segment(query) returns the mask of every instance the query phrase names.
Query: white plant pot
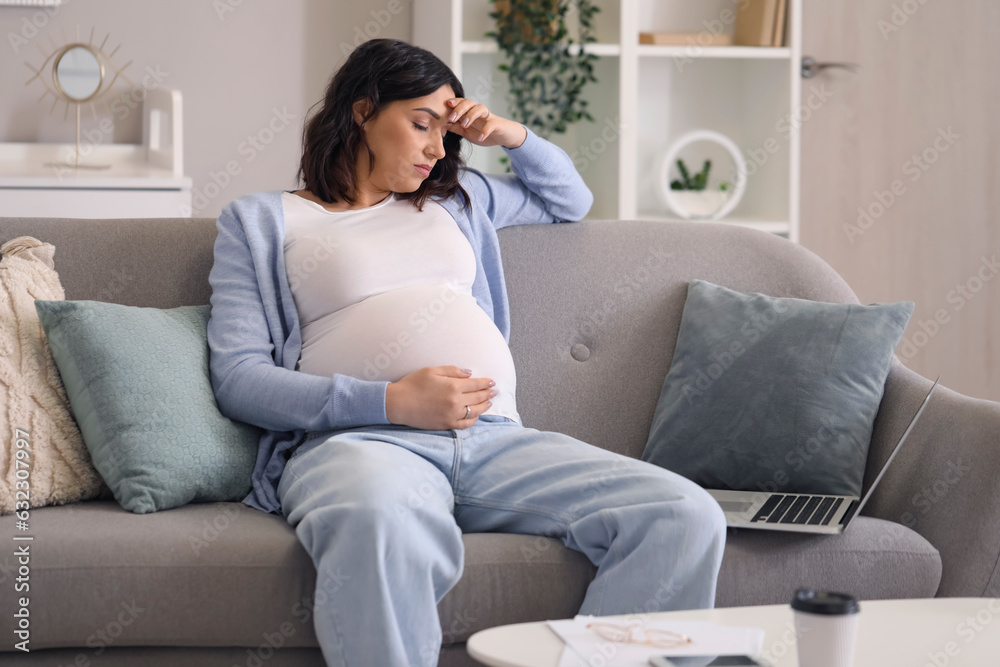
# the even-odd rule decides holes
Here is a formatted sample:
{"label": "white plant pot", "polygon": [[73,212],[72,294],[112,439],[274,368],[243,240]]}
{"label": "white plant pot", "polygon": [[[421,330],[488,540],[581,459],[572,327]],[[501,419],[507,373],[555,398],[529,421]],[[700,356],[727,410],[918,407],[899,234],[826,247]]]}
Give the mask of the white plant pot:
{"label": "white plant pot", "polygon": [[[740,203],[747,184],[747,167],[746,162],[738,146],[726,136],[710,130],[694,130],[683,135],[670,146],[661,160],[658,183],[661,196],[668,209],[683,219],[716,220],[726,217]],[[681,190],[670,190],[670,171],[682,150],[689,145],[699,141],[708,141],[721,145],[730,156],[735,177],[735,185],[726,191],[718,191],[719,183],[710,179],[707,185],[711,189],[699,191]],[[721,165],[716,167],[716,173],[726,173]]]}
{"label": "white plant pot", "polygon": [[712,219],[714,215],[722,209],[730,197],[731,192],[723,191],[696,191],[672,190],[671,207],[674,213],[685,219]]}

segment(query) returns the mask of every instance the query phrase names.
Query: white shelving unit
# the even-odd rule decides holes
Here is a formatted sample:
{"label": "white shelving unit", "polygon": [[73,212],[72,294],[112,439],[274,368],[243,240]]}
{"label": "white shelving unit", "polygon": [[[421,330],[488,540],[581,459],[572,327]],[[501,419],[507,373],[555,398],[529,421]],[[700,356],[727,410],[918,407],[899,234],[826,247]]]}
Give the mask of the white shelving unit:
{"label": "white shelving unit", "polygon": [[76,144],[27,143],[0,143],[0,216],[11,217],[102,218],[143,218],[192,217],[192,179],[183,172],[182,94],[179,90],[157,88],[146,91],[143,113],[143,143],[135,144],[80,142],[81,164],[107,165],[102,169],[87,169],[53,165],[76,159]]}
{"label": "white shelving unit", "polygon": [[[598,83],[589,83],[585,93],[594,122],[581,121],[572,125],[567,133],[548,138],[568,152],[596,198],[588,218],[676,220],[662,201],[656,181],[662,157],[674,140],[693,129],[711,129],[726,135],[741,148],[748,165],[747,189],[739,205],[721,222],[744,225],[786,236],[796,243],[799,237],[801,17],[801,0],[788,0],[785,47],[639,45],[639,31],[686,32],[733,31],[733,19],[738,4],[728,0],[596,0],[601,10],[595,17],[594,34],[598,41],[585,47],[600,58],[594,67]],[[508,117],[506,73],[496,69],[500,61],[496,44],[483,36],[493,27],[488,0],[414,0],[413,42],[439,55],[462,80],[466,96],[486,104],[494,112]],[[488,173],[502,173],[502,149],[473,147],[467,163]],[[716,166],[731,163],[725,152],[705,150],[685,161],[692,170],[701,170],[700,157],[712,159],[711,181],[733,180]],[[706,144],[695,144],[701,152]]]}

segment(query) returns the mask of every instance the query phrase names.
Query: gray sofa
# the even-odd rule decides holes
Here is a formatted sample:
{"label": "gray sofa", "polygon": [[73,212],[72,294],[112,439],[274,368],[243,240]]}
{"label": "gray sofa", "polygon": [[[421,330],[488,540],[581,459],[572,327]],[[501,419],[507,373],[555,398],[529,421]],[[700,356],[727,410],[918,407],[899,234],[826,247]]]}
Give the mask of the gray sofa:
{"label": "gray sofa", "polygon": [[[7,665],[323,665],[309,614],[315,583],[314,567],[285,520],[235,503],[195,504],[147,515],[132,515],[108,498],[32,510],[34,537],[30,576],[31,654],[13,651],[14,517],[0,517],[0,534],[7,543],[0,554],[0,663]],[[567,433],[595,445],[637,457],[644,445],[663,378],[669,368],[688,280],[698,277],[742,291],[838,302],[858,302],[850,287],[816,255],[777,236],[723,224],[585,221],[571,224],[508,227],[499,231],[512,315],[510,342],[518,376],[517,403],[526,426]],[[800,584],[849,592],[863,599],[947,596],[1000,596],[1000,404],[969,398],[941,386],[868,507],[843,536],[806,536],[730,529],[718,587],[717,606],[785,603]],[[160,308],[209,303],[215,221],[211,219],[0,219],[0,242],[26,234],[55,245],[55,263],[68,299],[89,299]],[[439,605],[445,640],[442,665],[476,664],[465,653],[464,642],[471,633],[493,625],[574,616],[595,570],[586,558],[549,538],[499,534],[468,534],[464,577]],[[931,384],[894,360],[875,428],[865,483],[869,483]],[[659,591],[650,581],[650,602]]]}

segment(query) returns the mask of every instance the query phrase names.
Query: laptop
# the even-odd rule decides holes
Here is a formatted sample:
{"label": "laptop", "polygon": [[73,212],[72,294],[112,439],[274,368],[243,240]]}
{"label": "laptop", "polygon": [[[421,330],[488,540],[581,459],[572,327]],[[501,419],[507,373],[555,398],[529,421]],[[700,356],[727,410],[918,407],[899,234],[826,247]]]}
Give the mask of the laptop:
{"label": "laptop", "polygon": [[861,499],[856,496],[706,489],[717,501],[723,509],[728,526],[756,529],[796,532],[838,534],[843,532],[869,499],[923,411],[938,384],[938,376],[877,476]]}

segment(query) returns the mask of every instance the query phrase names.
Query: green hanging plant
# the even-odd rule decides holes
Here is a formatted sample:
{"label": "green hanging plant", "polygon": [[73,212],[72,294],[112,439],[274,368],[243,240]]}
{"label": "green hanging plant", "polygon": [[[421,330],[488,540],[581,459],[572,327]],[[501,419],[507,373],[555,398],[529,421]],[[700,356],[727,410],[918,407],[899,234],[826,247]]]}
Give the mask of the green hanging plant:
{"label": "green hanging plant", "polygon": [[[497,67],[507,73],[509,84],[508,101],[512,118],[526,125],[540,136],[548,138],[554,133],[564,133],[569,125],[584,118],[594,121],[581,94],[587,82],[598,82],[593,73],[594,62],[599,57],[582,49],[583,44],[594,43],[592,16],[601,10],[590,0],[489,0],[495,6],[490,16],[496,23],[496,31],[486,32],[486,37],[493,37],[507,60]],[[575,48],[567,26],[567,16],[571,11],[579,21],[579,42]],[[508,162],[505,155],[500,162]]]}

